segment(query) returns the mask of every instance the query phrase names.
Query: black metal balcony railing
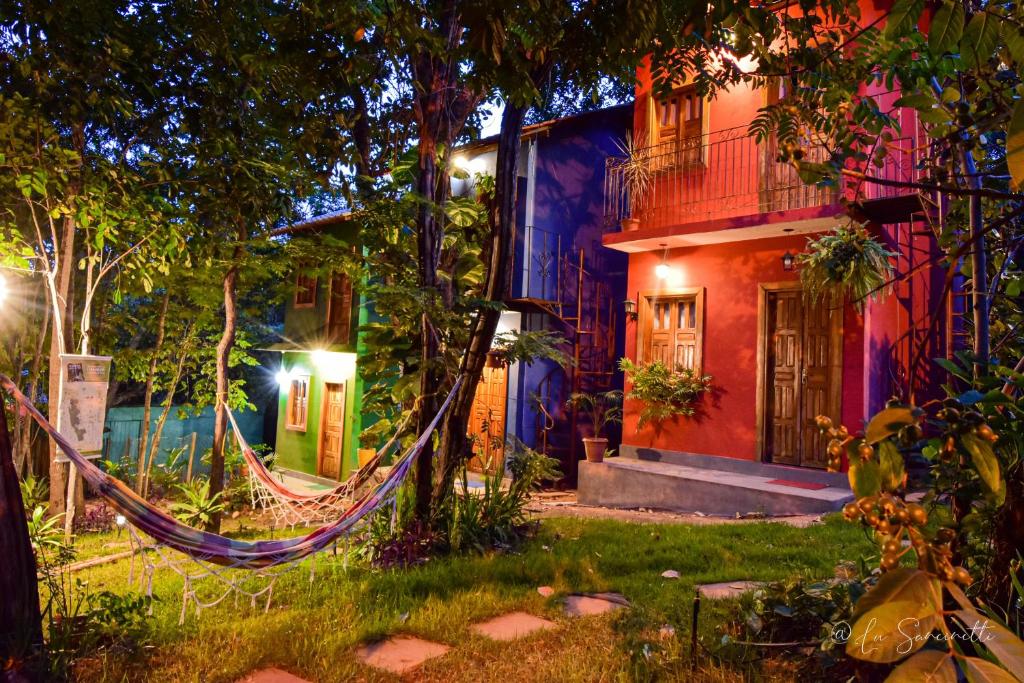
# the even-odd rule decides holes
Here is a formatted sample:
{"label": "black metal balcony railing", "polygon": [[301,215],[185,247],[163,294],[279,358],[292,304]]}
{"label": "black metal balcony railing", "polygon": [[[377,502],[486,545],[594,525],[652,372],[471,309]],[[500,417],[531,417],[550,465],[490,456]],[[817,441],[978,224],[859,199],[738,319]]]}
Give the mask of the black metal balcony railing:
{"label": "black metal balcony railing", "polygon": [[[641,150],[640,155],[650,172],[650,184],[642,196],[632,197],[626,182],[624,157],[607,158],[605,178],[605,217],[608,228],[615,228],[626,218],[638,219],[644,228],[658,227],[761,213],[816,207],[836,203],[840,195],[836,188],[810,185],[803,182],[792,165],[778,161],[779,152],[775,138],[759,143],[743,126],[683,140],[654,145]],[[878,175],[906,180],[915,175],[912,140],[900,140],[910,152],[889,157],[883,169],[874,169]],[[820,145],[809,145],[801,149],[807,162],[822,162],[828,159],[828,151]],[[866,185],[857,189],[862,199],[891,195],[892,189]]]}

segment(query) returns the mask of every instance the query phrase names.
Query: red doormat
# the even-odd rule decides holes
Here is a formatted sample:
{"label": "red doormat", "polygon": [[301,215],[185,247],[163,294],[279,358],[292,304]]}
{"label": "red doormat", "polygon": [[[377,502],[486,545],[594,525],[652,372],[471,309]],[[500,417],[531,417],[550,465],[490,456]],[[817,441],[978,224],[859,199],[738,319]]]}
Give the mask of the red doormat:
{"label": "red doormat", "polygon": [[805,482],[781,479],[774,479],[766,483],[811,490],[820,490],[828,487],[828,485],[819,483]]}

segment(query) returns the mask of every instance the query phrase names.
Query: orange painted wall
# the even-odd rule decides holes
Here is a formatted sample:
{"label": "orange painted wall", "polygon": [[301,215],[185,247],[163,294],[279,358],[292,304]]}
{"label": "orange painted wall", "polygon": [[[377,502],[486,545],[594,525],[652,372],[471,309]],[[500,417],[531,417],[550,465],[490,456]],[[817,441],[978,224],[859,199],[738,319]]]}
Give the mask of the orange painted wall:
{"label": "orange painted wall", "polygon": [[[758,299],[759,284],[795,280],[797,273],[783,271],[780,258],[787,250],[794,252],[804,249],[805,237],[782,237],[733,243],[669,250],[667,261],[682,274],[672,287],[705,287],[704,330],[704,373],[713,376],[714,391],[703,398],[699,414],[692,418],[681,418],[636,430],[640,407],[637,401],[626,401],[623,444],[753,460],[756,456],[756,419]],[[848,306],[844,318],[843,421],[858,426],[862,415],[864,390],[864,340],[862,319]],[[661,262],[660,251],[631,255],[628,289],[630,298],[665,286],[654,274],[655,266]],[[629,322],[626,331],[626,353],[631,358],[636,359],[637,323]]]}

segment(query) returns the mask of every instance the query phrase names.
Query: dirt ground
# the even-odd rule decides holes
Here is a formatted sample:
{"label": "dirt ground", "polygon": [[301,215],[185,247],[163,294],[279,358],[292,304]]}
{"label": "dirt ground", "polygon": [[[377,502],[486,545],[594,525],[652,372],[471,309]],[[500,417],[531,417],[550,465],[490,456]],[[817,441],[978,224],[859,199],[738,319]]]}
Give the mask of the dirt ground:
{"label": "dirt ground", "polygon": [[699,513],[683,513],[645,508],[633,509],[621,509],[581,505],[576,502],[576,494],[571,491],[564,492],[543,492],[535,494],[526,509],[534,518],[567,517],[590,519],[609,519],[637,523],[690,524],[695,525],[740,524],[761,521],[770,521],[782,523],[801,528],[820,522],[821,515],[767,516],[749,516],[740,518],[706,515]]}

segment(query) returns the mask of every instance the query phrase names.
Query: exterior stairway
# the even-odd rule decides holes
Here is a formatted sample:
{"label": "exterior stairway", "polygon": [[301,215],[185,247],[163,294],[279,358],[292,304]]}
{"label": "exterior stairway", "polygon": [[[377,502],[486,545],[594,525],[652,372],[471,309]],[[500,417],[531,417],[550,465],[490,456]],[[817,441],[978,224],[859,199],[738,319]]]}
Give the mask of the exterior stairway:
{"label": "exterior stairway", "polygon": [[768,515],[818,514],[837,510],[854,499],[845,474],[819,470],[660,450],[623,446],[621,456],[599,463],[579,462],[578,502],[582,504],[622,508],[641,507],[728,516],[762,513]]}

